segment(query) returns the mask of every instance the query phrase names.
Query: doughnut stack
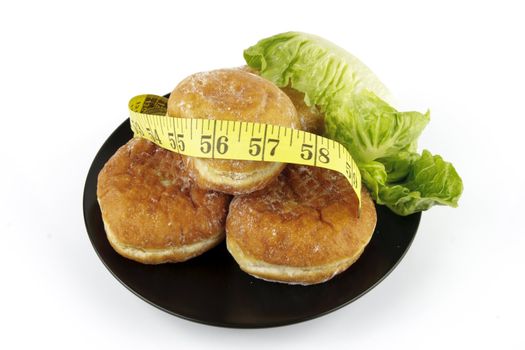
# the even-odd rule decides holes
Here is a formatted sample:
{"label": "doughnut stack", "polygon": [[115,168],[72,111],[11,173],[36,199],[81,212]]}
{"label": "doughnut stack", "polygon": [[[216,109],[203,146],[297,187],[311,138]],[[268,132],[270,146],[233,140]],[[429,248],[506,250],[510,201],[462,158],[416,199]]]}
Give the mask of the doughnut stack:
{"label": "doughnut stack", "polygon": [[[358,217],[358,200],[352,188],[343,175],[331,170],[307,166],[267,162],[207,159],[188,157],[163,149],[144,139],[134,138],[119,149],[105,165],[98,176],[97,195],[108,240],[113,248],[122,256],[146,264],[181,262],[204,253],[226,239],[227,248],[242,270],[257,278],[284,283],[308,285],[324,282],[345,270],[357,260],[372,237],[376,223],[376,213],[374,204],[363,185],[361,213]],[[168,116],[177,117],[257,122],[299,129],[320,134],[323,129],[323,115],[314,107],[305,106],[303,94],[289,87],[282,89],[245,67],[238,69],[223,69],[194,74],[181,81],[171,94],[168,103]]]}

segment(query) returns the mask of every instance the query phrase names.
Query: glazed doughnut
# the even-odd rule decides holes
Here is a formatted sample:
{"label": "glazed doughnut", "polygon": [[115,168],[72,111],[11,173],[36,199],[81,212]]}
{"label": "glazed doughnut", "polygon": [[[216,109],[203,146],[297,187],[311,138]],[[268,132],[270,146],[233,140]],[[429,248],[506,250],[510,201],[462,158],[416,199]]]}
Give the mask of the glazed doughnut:
{"label": "glazed doughnut", "polygon": [[207,251],[223,240],[227,210],[230,199],[227,195],[198,188],[186,174],[182,156],[161,148],[146,140],[135,138],[119,149],[105,165],[98,176],[97,195],[108,240],[112,246],[120,255],[142,263],[151,264],[183,261]]}
{"label": "glazed doughnut", "polygon": [[265,280],[304,285],[324,282],[346,269],[357,260],[372,237],[376,223],[376,212],[374,204],[365,188],[362,191],[362,209],[358,218],[358,203],[356,195],[347,180],[340,174],[331,170],[306,166],[288,165],[275,182],[264,189],[250,194],[235,197],[231,203],[226,225],[226,236],[227,248],[242,270],[254,276]]}
{"label": "glazed doughnut", "polygon": [[290,98],[296,109],[300,120],[300,126],[301,130],[307,131],[315,134],[322,135],[324,131],[324,114],[320,112],[316,106],[308,107],[304,101],[305,94],[288,86],[280,89]]}
{"label": "glazed doughnut", "polygon": [[[256,75],[237,69],[221,69],[213,71],[194,74],[182,81],[171,93],[168,103],[168,115],[174,117],[229,120],[257,122],[295,128],[299,128],[300,124],[295,107],[286,94],[272,83]],[[264,187],[281,172],[286,164],[267,162],[207,159],[188,157],[187,163],[190,174],[201,188],[214,190],[232,194],[249,193]]]}
{"label": "glazed doughnut", "polygon": [[[280,89],[290,98],[297,111],[300,122],[300,129],[320,135],[322,135],[324,131],[324,114],[314,105],[310,107],[304,102],[305,94],[289,86],[287,86]],[[259,75],[258,71],[248,66],[244,66],[237,68],[239,69],[254,74]]]}

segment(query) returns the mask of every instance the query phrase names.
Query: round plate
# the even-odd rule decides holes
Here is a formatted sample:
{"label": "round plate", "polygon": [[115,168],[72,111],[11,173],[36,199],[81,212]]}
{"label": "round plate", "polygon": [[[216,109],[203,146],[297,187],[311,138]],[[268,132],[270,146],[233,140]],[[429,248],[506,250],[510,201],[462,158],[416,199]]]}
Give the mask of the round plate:
{"label": "round plate", "polygon": [[397,216],[384,206],[377,206],[378,222],[371,241],[358,261],[347,270],[326,283],[310,286],[302,286],[268,282],[254,278],[242,271],[227,251],[224,243],[198,257],[182,263],[155,265],[145,265],[123,258],[114,251],[107,240],[96,195],[98,173],[109,158],[133,136],[128,119],[118,127],[103,145],[93,161],[86,180],[83,202],[86,228],[93,246],[101,260],[113,275],[127,288],[147,302],[171,314],[194,321],[217,326],[249,328],[278,326],[295,323],[314,318],[335,310],[357,299],[376,285],[391,272],[407,251],[416,233],[421,216],[420,212],[406,217]]}

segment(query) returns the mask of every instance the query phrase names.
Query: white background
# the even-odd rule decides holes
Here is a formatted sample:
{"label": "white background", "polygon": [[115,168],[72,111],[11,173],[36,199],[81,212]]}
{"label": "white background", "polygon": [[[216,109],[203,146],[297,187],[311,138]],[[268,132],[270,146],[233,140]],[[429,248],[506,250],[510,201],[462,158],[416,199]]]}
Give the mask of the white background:
{"label": "white background", "polygon": [[[524,10],[515,2],[395,2],[352,4],[348,2],[316,1],[287,2],[281,1],[211,2],[97,2],[13,1],[2,5],[0,24],[0,144],[0,272],[0,343],[2,348],[150,348],[165,349],[240,348],[267,349],[346,348],[359,349],[479,348],[524,349],[524,230],[522,222],[525,196],[523,170],[525,89]],[[404,260],[385,281],[354,303],[322,318],[286,327],[258,330],[223,329],[192,323],[164,313],[137,298],[110,275],[93,251],[84,227],[82,208],[83,185],[91,162],[102,143],[127,116],[127,99],[141,93],[166,94],[185,76],[198,71],[243,64],[242,50],[264,37],[288,30],[306,31],[323,36],[352,52],[373,69],[397,98],[399,107],[424,111],[430,107],[432,120],[420,140],[420,145],[453,161],[466,187],[458,209],[439,207],[424,213],[418,235]]]}

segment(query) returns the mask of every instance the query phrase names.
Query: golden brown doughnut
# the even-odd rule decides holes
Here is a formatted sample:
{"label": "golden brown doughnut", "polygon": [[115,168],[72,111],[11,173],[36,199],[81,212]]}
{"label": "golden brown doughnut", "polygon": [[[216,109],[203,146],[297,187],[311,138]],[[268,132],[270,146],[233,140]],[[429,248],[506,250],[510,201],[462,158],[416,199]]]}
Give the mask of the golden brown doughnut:
{"label": "golden brown doughnut", "polygon": [[[281,90],[286,93],[294,105],[297,111],[300,122],[300,129],[320,135],[322,135],[324,131],[324,114],[315,106],[308,107],[304,101],[305,94],[289,86],[281,88]],[[254,74],[259,75],[258,71],[248,66],[243,66],[241,67],[237,68]]]}
{"label": "golden brown doughnut", "polygon": [[105,165],[98,176],[97,195],[108,240],[115,250],[123,256],[136,261],[149,264],[184,261],[208,250],[224,239],[224,226],[230,197],[224,194],[197,188],[185,172],[182,156],[161,148],[146,140],[135,138],[119,149]]}
{"label": "golden brown doughnut", "polygon": [[376,212],[375,207],[366,189],[362,189],[362,205],[360,217],[357,217],[358,207],[357,197],[347,180],[340,174],[331,170],[306,166],[288,165],[275,182],[264,189],[250,194],[235,197],[231,203],[226,225],[226,236],[227,248],[244,271],[256,277],[268,280],[296,284],[311,284],[324,282],[346,269],[357,260],[370,240],[376,225]]}
{"label": "golden brown doughnut", "polygon": [[[182,81],[171,93],[168,103],[168,115],[173,117],[229,120],[258,122],[295,128],[299,127],[299,120],[294,106],[286,94],[272,83],[256,75],[237,69],[221,69],[213,71],[194,74]],[[189,172],[200,187],[219,191],[231,194],[249,193],[264,187],[281,172],[286,164],[266,162],[205,159],[187,157]]]}
{"label": "golden brown doughnut", "polygon": [[303,93],[288,86],[280,89],[290,98],[296,109],[300,120],[301,130],[307,131],[315,134],[322,135],[324,131],[324,114],[319,111],[316,106],[308,107],[304,101],[304,93]]}

